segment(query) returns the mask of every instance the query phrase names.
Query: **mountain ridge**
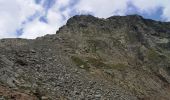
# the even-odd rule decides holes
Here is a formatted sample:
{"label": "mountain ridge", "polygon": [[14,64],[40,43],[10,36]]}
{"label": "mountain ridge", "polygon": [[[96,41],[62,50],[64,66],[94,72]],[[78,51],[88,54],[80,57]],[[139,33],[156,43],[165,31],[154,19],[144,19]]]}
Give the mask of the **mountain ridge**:
{"label": "mountain ridge", "polygon": [[[138,15],[120,16],[112,17],[105,19],[96,18],[90,15],[78,15],[69,19],[66,25],[62,26],[54,35],[47,35],[33,39],[0,39],[0,83],[5,85],[7,87],[11,87],[11,89],[15,89],[27,94],[31,94],[38,99],[50,100],[61,100],[70,99],[68,100],[88,99],[97,100],[95,99],[134,100],[169,100],[170,92],[170,29],[170,23],[166,22],[161,22],[145,19]],[[5,95],[4,97],[12,98]]]}

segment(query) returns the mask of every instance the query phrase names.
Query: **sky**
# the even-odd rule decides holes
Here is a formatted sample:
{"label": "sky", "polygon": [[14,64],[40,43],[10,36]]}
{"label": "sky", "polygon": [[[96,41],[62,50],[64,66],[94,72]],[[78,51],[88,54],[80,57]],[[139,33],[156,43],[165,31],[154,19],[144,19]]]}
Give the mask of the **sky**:
{"label": "sky", "polygon": [[43,36],[47,34],[55,34],[55,33],[59,28],[65,24],[69,18],[75,15],[85,15],[89,14],[100,18],[107,18],[111,16],[118,15],[123,16],[133,14],[137,14],[142,16],[145,18],[147,18],[160,21],[169,22],[170,20],[170,0],[0,0],[0,39],[3,38],[22,38],[33,39],[37,37]]}

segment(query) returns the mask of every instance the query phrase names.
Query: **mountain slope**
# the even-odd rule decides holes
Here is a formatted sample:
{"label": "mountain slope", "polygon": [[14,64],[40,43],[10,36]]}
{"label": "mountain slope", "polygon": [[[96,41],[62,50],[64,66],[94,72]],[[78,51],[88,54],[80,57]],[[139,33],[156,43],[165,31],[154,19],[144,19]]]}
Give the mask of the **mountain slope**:
{"label": "mountain slope", "polygon": [[68,99],[92,99],[131,100],[169,100],[170,96],[170,23],[166,22],[159,22],[143,18],[137,15],[121,16],[115,16],[105,19],[101,19],[88,15],[82,15],[80,16],[75,16],[68,20],[67,24],[61,28],[53,35],[47,35],[43,37],[40,37],[34,40],[16,39],[4,39],[0,40],[0,82],[5,85],[19,91],[22,91],[27,94],[31,94],[40,99],[53,99],[51,100],[59,99],[63,100]]}

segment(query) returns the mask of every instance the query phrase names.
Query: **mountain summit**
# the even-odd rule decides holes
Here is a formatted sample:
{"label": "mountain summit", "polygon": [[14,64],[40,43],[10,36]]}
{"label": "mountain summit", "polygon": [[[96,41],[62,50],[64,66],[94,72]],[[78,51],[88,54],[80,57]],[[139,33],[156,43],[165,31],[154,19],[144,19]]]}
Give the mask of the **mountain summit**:
{"label": "mountain summit", "polygon": [[105,19],[96,18],[90,15],[78,15],[69,19],[66,25],[60,28],[55,34],[37,38],[33,40],[21,39],[0,39],[0,98],[4,99],[28,100],[83,100],[150,100],[170,100],[170,26],[170,22],[160,22],[148,19],[145,19],[138,15],[119,16],[115,16]]}

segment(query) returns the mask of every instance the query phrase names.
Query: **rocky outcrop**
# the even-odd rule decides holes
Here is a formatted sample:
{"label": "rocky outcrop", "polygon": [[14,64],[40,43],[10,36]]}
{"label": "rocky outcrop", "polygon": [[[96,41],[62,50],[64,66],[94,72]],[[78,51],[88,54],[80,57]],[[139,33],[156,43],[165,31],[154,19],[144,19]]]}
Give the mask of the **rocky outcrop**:
{"label": "rocky outcrop", "polygon": [[107,99],[116,100],[169,100],[170,96],[170,46],[170,23],[166,22],[159,22],[143,18],[137,15],[121,16],[115,16],[105,19],[101,19],[88,15],[83,15],[79,16],[75,16],[68,20],[67,24],[61,28],[53,35],[47,35],[43,37],[40,37],[34,40],[18,39],[4,39],[0,40],[0,82],[7,87],[13,90],[20,91],[25,94],[30,94],[37,97],[35,99],[46,100],[50,99],[55,100],[63,100],[67,99],[72,100],[86,99],[103,100]]}

